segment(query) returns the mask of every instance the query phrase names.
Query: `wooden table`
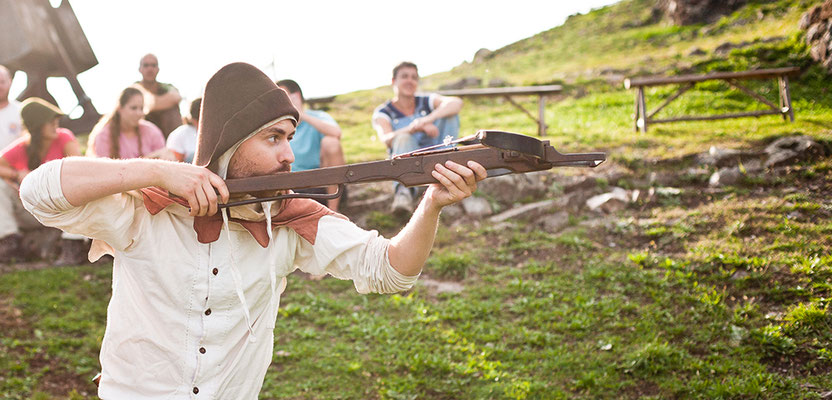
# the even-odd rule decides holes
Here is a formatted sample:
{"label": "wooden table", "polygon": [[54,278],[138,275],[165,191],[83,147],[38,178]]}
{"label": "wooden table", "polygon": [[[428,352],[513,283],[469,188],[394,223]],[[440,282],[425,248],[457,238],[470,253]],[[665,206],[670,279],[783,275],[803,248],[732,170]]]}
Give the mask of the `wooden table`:
{"label": "wooden table", "polygon": [[310,98],[306,98],[304,102],[312,109],[324,109],[325,106],[335,100],[336,96],[332,95],[333,96],[318,97]]}
{"label": "wooden table", "polygon": [[[544,86],[534,86],[512,87],[447,90],[438,91],[437,93],[445,96],[468,97],[503,97],[513,105],[522,111],[538,124],[538,132],[540,136],[545,136],[547,127],[545,123],[544,111],[545,107],[545,98],[548,96],[562,93],[563,88],[559,85],[548,85]],[[538,118],[512,99],[513,95],[538,95]]]}
{"label": "wooden table", "polygon": [[[713,120],[746,117],[757,117],[765,115],[782,115],[784,120],[794,121],[794,112],[791,101],[788,77],[796,74],[801,70],[797,67],[787,67],[783,68],[754,70],[735,72],[718,72],[707,74],[696,74],[667,77],[663,76],[625,79],[624,88],[636,88],[635,109],[635,130],[647,131],[649,125],[663,123],[686,121]],[[741,91],[770,108],[770,110],[701,116],[685,116],[662,119],[654,119],[655,115],[674,100],[695,86],[696,83],[709,80],[722,80],[732,87]],[[758,93],[737,82],[741,80],[763,80],[777,78],[779,91],[779,107]],[[673,85],[674,83],[682,86],[653,111],[647,112],[644,88],[654,86]]]}

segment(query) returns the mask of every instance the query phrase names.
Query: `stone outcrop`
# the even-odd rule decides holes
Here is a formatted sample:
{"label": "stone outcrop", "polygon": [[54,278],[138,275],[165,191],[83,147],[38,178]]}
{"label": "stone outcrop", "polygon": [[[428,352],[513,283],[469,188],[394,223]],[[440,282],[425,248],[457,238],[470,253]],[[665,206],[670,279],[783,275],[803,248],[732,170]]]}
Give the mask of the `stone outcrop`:
{"label": "stone outcrop", "polygon": [[654,7],[654,14],[659,14],[671,20],[674,24],[681,25],[687,25],[712,22],[724,15],[733,12],[746,4],[748,0],[659,0]]}
{"label": "stone outcrop", "polygon": [[832,74],[832,0],[826,0],[821,4],[817,5],[805,13],[801,18],[799,22],[799,28],[805,31],[805,39],[808,46],[810,46],[810,54],[813,59],[824,66]]}

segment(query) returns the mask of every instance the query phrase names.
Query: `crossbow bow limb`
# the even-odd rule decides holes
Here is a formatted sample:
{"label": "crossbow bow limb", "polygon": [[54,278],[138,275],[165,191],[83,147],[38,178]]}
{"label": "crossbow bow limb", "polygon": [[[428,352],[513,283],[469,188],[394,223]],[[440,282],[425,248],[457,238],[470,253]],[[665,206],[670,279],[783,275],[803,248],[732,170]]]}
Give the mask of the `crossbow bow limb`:
{"label": "crossbow bow limb", "polygon": [[222,208],[281,199],[299,197],[321,199],[329,199],[341,196],[345,183],[362,183],[382,181],[398,181],[406,186],[418,186],[437,182],[431,173],[435,165],[449,160],[465,166],[468,160],[480,163],[489,173],[489,177],[512,173],[522,173],[545,170],[556,167],[573,166],[596,167],[606,159],[606,154],[601,152],[562,154],[546,141],[515,133],[492,130],[480,130],[476,134],[456,140],[394,156],[387,160],[359,163],[304,171],[226,180],[227,188],[231,194],[267,192],[306,189],[338,185],[340,190],[332,194],[291,193],[270,197],[262,197],[218,205]]}

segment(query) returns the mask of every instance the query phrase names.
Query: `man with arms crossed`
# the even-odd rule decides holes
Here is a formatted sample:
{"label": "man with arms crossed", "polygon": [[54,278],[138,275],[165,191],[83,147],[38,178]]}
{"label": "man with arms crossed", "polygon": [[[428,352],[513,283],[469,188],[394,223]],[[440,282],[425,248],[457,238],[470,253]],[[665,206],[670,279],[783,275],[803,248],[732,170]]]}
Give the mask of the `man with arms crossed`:
{"label": "man with arms crossed", "polygon": [[221,69],[205,85],[196,154],[193,164],[144,159],[123,160],[72,158],[47,163],[29,174],[21,186],[21,197],[27,209],[45,224],[96,239],[89,257],[114,254],[113,289],[100,356],[102,370],[98,395],[105,399],[167,398],[256,399],[273,354],[273,334],[280,296],[286,285],[286,276],[296,269],[316,275],[328,273],[339,279],[351,279],[359,293],[389,293],[408,289],[415,283],[433,244],[441,209],[470,195],[487,172],[478,163],[436,165],[432,175],[441,183],[430,186],[417,210],[400,233],[388,241],[373,231],[365,231],[313,200],[293,199],[240,206],[218,212],[218,203],[228,202],[230,196],[222,178],[242,178],[290,171],[293,155],[289,144],[300,116],[285,92],[254,66],[237,62]]}

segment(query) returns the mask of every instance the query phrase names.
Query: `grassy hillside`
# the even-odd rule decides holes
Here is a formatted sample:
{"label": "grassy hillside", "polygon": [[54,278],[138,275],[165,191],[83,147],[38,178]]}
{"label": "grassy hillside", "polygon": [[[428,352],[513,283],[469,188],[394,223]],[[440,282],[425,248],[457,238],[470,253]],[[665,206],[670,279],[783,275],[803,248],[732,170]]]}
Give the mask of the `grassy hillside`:
{"label": "grassy hillside", "polygon": [[[553,233],[540,229],[537,220],[520,218],[501,224],[444,220],[420,284],[407,294],[357,296],[351,282],[290,276],[277,322],[274,361],[267,375],[261,399],[567,399],[673,398],[710,399],[827,399],[832,386],[832,321],[828,302],[832,295],[832,161],[827,157],[743,177],[735,184],[715,189],[687,172],[693,155],[712,147],[756,149],[782,136],[805,133],[827,144],[832,140],[832,101],[829,76],[811,64],[796,22],[812,0],[750,1],[750,5],[709,25],[678,27],[650,19],[650,0],[624,0],[618,4],[570,18],[564,25],[495,51],[491,58],[423,78],[426,90],[468,76],[505,79],[513,85],[563,83],[568,93],[546,107],[550,138],[561,151],[603,150],[610,158],[600,171],[620,171],[618,178],[593,177],[598,191],[617,186],[648,192],[660,188],[654,177],[670,177],[679,188],[607,215],[581,210],[570,214],[566,228]],[[112,273],[107,265],[0,273],[0,398],[95,398],[89,379],[98,368],[97,354],[104,328]],[[797,121],[788,124],[778,117],[657,125],[645,134],[632,132],[633,93],[622,88],[620,76],[737,70],[785,65],[801,66],[804,74],[791,82]],[[373,108],[391,95],[389,87],[340,95],[329,111],[344,128],[344,146],[350,162],[384,158],[384,148],[375,138],[368,119]],[[701,114],[759,109],[746,95],[709,82],[682,97],[661,115]],[[501,100],[467,100],[461,117],[464,133],[486,128],[536,133],[535,123]],[[389,236],[404,224],[379,211],[367,223]],[[756,42],[721,56],[713,51],[723,43]],[[648,108],[672,92],[672,87],[648,91]],[[750,83],[776,102],[776,89],[771,82]],[[556,182],[547,196],[557,200],[567,196]],[[590,171],[573,169],[553,173],[585,174]],[[536,99],[527,99],[526,108],[536,110]],[[437,284],[455,289],[437,293]],[[706,53],[688,56],[697,47]]]}
{"label": "grassy hillside", "polygon": [[[680,27],[662,21],[650,22],[651,0],[629,0],[582,15],[573,16],[563,25],[495,51],[491,58],[477,63],[465,63],[447,72],[423,77],[422,86],[427,91],[468,76],[481,78],[486,84],[493,78],[501,78],[514,85],[564,84],[569,96],[547,107],[546,116],[552,141],[569,149],[614,149],[648,141],[650,150],[638,156],[656,157],[677,155],[716,145],[735,146],[775,135],[784,129],[822,135],[828,130],[832,95],[825,88],[830,79],[813,66],[792,85],[794,106],[799,116],[795,124],[785,125],[775,117],[717,122],[695,122],[656,126],[649,138],[633,134],[632,123],[634,92],[623,89],[622,76],[708,72],[715,70],[739,70],[790,65],[808,67],[810,60],[797,28],[798,17],[814,2],[806,0],[752,1],[750,5],[712,24]],[[330,111],[344,129],[344,143],[350,162],[384,158],[383,145],[375,140],[369,117],[373,108],[391,96],[393,91],[386,87],[339,96]],[[463,132],[471,133],[479,129],[501,129],[533,134],[537,131],[533,121],[503,100],[467,100],[461,118]],[[659,115],[708,114],[759,109],[745,94],[733,90],[722,96],[723,84],[713,83],[704,85],[680,98]],[[772,38],[783,39],[738,49],[728,55],[715,55],[713,50],[723,43],[753,42]],[[648,108],[656,107],[675,87],[648,89]],[[748,84],[764,92],[774,102],[777,98],[776,84],[768,81]],[[529,97],[521,104],[536,114],[536,98]],[[703,56],[687,56],[695,48],[705,51]]]}

